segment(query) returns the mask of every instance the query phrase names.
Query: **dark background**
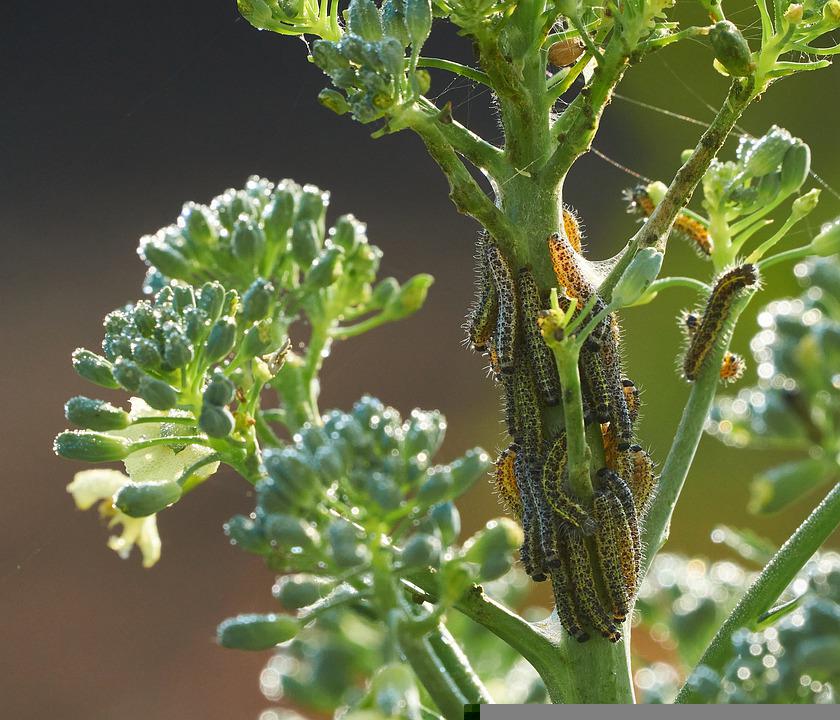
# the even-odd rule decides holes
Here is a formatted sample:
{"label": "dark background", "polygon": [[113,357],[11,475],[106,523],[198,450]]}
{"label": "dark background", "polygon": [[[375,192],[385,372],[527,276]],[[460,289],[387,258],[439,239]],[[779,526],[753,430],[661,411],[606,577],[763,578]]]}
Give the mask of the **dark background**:
{"label": "dark background", "polygon": [[[444,181],[416,138],[405,133],[371,142],[368,129],[321,109],[314,97],[325,82],[298,40],[257,32],[238,17],[233,0],[156,0],[140,3],[6,3],[0,29],[0,235],[2,239],[0,336],[3,358],[1,423],[3,483],[0,522],[0,715],[26,720],[51,716],[72,720],[202,717],[211,720],[255,717],[267,705],[258,692],[258,673],[266,657],[221,650],[212,642],[215,623],[236,611],[271,611],[271,574],[256,560],[229,546],[220,529],[225,518],[253,507],[246,485],[224,472],[159,521],[165,550],[159,566],[144,572],[136,556],[125,563],[105,547],[106,534],[93,513],[77,512],[64,489],[77,467],[52,455],[50,441],[63,426],[62,405],[67,396],[91,391],[72,371],[68,357],[75,346],[98,347],[104,313],[138,296],[143,270],[134,253],[138,237],[174,220],[184,200],[204,201],[255,172],[276,179],[287,176],[332,190],[334,214],[351,211],[369,223],[370,237],[386,251],[383,272],[402,279],[424,270],[437,278],[424,313],[336,349],[323,375],[323,407],[346,406],[364,392],[372,392],[405,412],[415,405],[441,408],[449,417],[448,458],[477,443],[494,450],[502,440],[494,395],[480,359],[461,349],[461,321],[471,293],[473,224],[450,208]],[[759,521],[744,514],[750,475],[777,458],[724,448],[706,438],[677,512],[669,549],[714,557],[722,551],[707,540],[715,523],[750,524],[775,541],[782,541],[814,503],[811,497],[783,516]],[[674,290],[651,308],[626,312],[628,372],[646,392],[642,436],[661,463],[688,390],[673,371],[680,339],[672,318],[688,297]],[[743,127],[757,135],[775,121],[811,143],[816,171],[832,186],[840,186],[836,131],[838,72],[830,69],[783,82],[745,116]],[[629,73],[620,93],[707,121],[726,84],[711,69],[708,48],[691,43],[662,52]],[[597,148],[644,175],[667,179],[675,170],[680,150],[695,143],[700,128],[617,99],[606,114]],[[591,154],[578,163],[566,185],[566,200],[578,208],[587,224],[591,256],[609,257],[635,229],[619,194],[636,180]],[[495,140],[499,136],[484,94],[455,85],[456,116]],[[463,503],[465,528],[470,532],[499,510],[483,484]],[[674,242],[666,271],[706,273],[686,247]],[[772,273],[766,298],[793,290],[789,266]],[[437,32],[429,54],[463,52],[463,40]],[[825,191],[813,225],[840,213],[838,198]],[[735,346],[745,351],[754,316],[744,320]],[[450,79],[436,76],[432,94],[444,90]],[[732,18],[748,26],[754,18],[749,12]]]}

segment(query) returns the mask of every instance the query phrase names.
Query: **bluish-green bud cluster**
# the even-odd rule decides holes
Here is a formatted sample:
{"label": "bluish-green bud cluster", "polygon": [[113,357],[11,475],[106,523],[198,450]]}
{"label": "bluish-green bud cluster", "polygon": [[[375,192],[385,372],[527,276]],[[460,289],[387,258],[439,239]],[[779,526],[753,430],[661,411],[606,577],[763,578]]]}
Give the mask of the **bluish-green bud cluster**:
{"label": "bluish-green bud cluster", "polygon": [[[348,23],[347,32],[338,40],[316,40],[312,48],[312,59],[331,79],[336,90],[324,90],[319,97],[324,105],[340,114],[349,110],[358,121],[368,123],[393,113],[398,107],[429,88],[429,76],[424,70],[416,71],[416,59],[431,30],[432,10],[429,0],[386,0],[380,9],[373,0],[351,0],[346,16]],[[411,58],[405,52],[411,47]]]}
{"label": "bluish-green bud cluster", "polygon": [[709,212],[724,215],[731,221],[741,215],[746,215],[778,202],[798,191],[807,178],[810,170],[810,151],[807,145],[784,129],[774,126],[764,136],[757,138],[742,137],[736,153],[736,160],[728,162],[714,161],[703,179],[704,205]]}
{"label": "bluish-green bud cluster", "polygon": [[836,299],[840,294],[840,265],[836,258],[812,258],[796,266],[795,273],[805,287],[801,297],[774,301],[760,311],[758,318],[761,329],[751,343],[758,374],[758,386],[741,390],[737,397],[721,397],[713,408],[706,430],[728,444],[742,447],[800,449],[805,457],[766,470],[754,479],[751,490],[751,510],[758,512],[774,512],[801,498],[804,494],[834,478],[836,470],[836,459],[828,448],[837,447],[838,438],[834,418],[840,417],[840,398],[837,369],[840,365],[840,319]]}

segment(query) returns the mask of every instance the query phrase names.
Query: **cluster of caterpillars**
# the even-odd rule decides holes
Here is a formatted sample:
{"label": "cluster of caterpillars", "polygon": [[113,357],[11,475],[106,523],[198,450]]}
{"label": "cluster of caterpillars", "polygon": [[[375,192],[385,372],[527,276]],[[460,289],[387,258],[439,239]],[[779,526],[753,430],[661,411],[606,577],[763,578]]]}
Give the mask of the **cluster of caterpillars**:
{"label": "cluster of caterpillars", "polygon": [[[541,335],[538,319],[549,303],[528,267],[513,268],[498,246],[485,233],[478,241],[478,297],[467,322],[468,340],[474,349],[488,353],[492,373],[503,392],[505,420],[512,442],[498,457],[494,484],[501,501],[523,527],[524,541],[520,554],[524,569],[535,582],[551,579],[558,616],[566,630],[581,643],[589,638],[591,629],[613,642],[620,640],[620,625],[628,616],[638,589],[642,556],[640,526],[657,482],[651,456],[636,443],[634,428],[639,410],[639,396],[635,386],[622,372],[619,323],[612,313],[606,316],[586,340],[579,366],[583,390],[585,423],[599,428],[606,464],[592,477],[593,497],[585,499],[576,497],[568,482],[566,436],[562,426],[546,419],[559,415],[549,410],[561,401],[561,388],[553,354]],[[550,236],[547,247],[565,307],[575,298],[579,309],[595,296],[593,315],[604,308],[581,255],[581,232],[573,211],[566,209],[563,215],[564,232]]]}

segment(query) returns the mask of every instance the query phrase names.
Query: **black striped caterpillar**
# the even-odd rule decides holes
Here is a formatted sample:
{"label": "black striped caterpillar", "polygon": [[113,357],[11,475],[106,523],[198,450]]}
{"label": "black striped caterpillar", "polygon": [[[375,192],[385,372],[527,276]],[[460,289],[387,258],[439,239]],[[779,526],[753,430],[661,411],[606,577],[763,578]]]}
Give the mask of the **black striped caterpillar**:
{"label": "black striped caterpillar", "polygon": [[[706,225],[701,220],[684,211],[677,215],[674,221],[674,228],[683,238],[687,240],[701,257],[709,257],[713,250],[713,243]],[[638,213],[648,218],[653,212],[656,206],[647,186],[639,185],[631,189],[625,191],[624,195],[629,204],[628,211]]]}

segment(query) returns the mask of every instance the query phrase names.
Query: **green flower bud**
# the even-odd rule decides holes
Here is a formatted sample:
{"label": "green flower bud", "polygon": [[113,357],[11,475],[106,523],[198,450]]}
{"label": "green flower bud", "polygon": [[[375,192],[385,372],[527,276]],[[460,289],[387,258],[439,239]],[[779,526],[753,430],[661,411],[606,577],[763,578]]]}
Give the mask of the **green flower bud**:
{"label": "green flower bud", "polygon": [[240,515],[236,515],[223,525],[224,532],[230,539],[231,544],[241,547],[244,551],[256,554],[265,554],[271,551],[271,547],[263,534],[261,526],[251,518]]}
{"label": "green flower bud", "polygon": [[286,254],[288,247],[288,234],[292,226],[296,210],[295,184],[290,181],[283,181],[278,186],[270,201],[263,211],[263,227],[267,245],[279,256]]}
{"label": "green flower bud", "polygon": [[142,369],[155,371],[160,368],[163,362],[163,358],[156,342],[142,337],[141,339],[133,343],[131,349],[133,358]]}
{"label": "green flower bud", "polygon": [[74,369],[80,376],[93,383],[102,387],[113,389],[119,388],[120,384],[115,379],[113,375],[113,365],[103,357],[83,348],[78,348],[72,352],[72,364]]}
{"label": "green flower bud", "polygon": [[418,274],[412,278],[400,288],[398,295],[389,302],[384,309],[385,313],[394,319],[401,319],[407,317],[420,309],[425,301],[428,291],[435,279],[429,274]]}
{"label": "green flower bud", "polygon": [[355,403],[353,407],[353,416],[361,425],[370,427],[374,422],[378,424],[381,416],[385,413],[386,409],[383,403],[378,399],[366,394]]}
{"label": "green flower bud", "polygon": [[233,318],[229,317],[224,317],[217,321],[211,328],[205,348],[205,358],[208,363],[218,362],[229,354],[233,348],[236,337],[236,324]]}
{"label": "green flower bud", "polygon": [[239,219],[235,224],[231,242],[231,248],[234,256],[239,260],[247,265],[253,265],[262,255],[265,244],[265,238],[259,226],[251,220]]}
{"label": "green flower bud", "polygon": [[375,472],[369,475],[365,474],[365,488],[370,497],[379,507],[386,511],[396,510],[400,505],[403,498],[403,494],[396,482],[391,476],[381,472]]}
{"label": "green flower bud", "polygon": [[311,220],[299,220],[294,223],[292,238],[292,255],[300,267],[305,269],[309,267],[320,251],[321,243],[316,223]]}
{"label": "green flower bud", "polygon": [[784,19],[793,26],[797,25],[802,21],[804,13],[803,4],[790,4],[783,15]]}
{"label": "green flower bud", "polygon": [[464,455],[453,462],[449,466],[452,472],[453,486],[455,493],[452,497],[458,497],[468,490],[479,478],[486,476],[491,466],[491,460],[487,453],[480,448],[475,448],[467,451]]}
{"label": "green flower bud", "polygon": [[168,366],[174,369],[179,369],[185,367],[192,362],[194,355],[193,346],[185,336],[179,332],[175,331],[171,331],[165,336],[163,358]]}
{"label": "green flower bud", "polygon": [[757,191],[749,206],[750,210],[759,208],[774,201],[781,192],[781,173],[777,172],[764,175],[758,180]]}
{"label": "green flower bud", "polygon": [[440,539],[433,535],[419,533],[412,536],[405,545],[399,559],[404,569],[415,568],[436,567],[440,565],[441,545]]}
{"label": "green flower bud", "polygon": [[180,252],[157,237],[147,236],[141,240],[138,252],[143,260],[156,268],[162,273],[170,278],[187,279],[190,275],[190,264]]}
{"label": "green flower bud", "polygon": [[396,297],[399,292],[400,288],[398,281],[392,277],[388,277],[379,282],[374,289],[371,299],[371,306],[378,308],[383,308]]}
{"label": "green flower bud", "polygon": [[431,75],[427,70],[420,68],[413,74],[417,83],[419,94],[426,94],[431,86]]}
{"label": "green flower bud", "polygon": [[303,220],[310,220],[314,222],[318,230],[319,248],[320,250],[320,239],[324,234],[324,222],[326,214],[326,210],[329,203],[330,193],[322,190],[313,185],[305,185],[302,189],[299,202],[298,219]]}
{"label": "green flower bud", "polygon": [[253,322],[265,318],[269,312],[274,293],[274,288],[272,284],[266,280],[258,277],[249,287],[242,296],[242,317],[247,322]]}
{"label": "green flower bud", "polygon": [[745,174],[752,177],[759,177],[776,171],[789,149],[795,145],[796,141],[786,129],[773,126],[768,133],[749,146],[743,158],[743,169]]}
{"label": "green flower bud", "polygon": [[378,8],[372,0],[351,0],[347,13],[350,31],[368,41],[379,40],[382,36],[382,30]]}
{"label": "green flower bud", "polygon": [[314,454],[320,448],[328,443],[328,439],[327,434],[324,429],[307,421],[293,439],[295,442],[302,445],[309,453]]}
{"label": "green flower bud", "polygon": [[282,513],[267,513],[261,519],[261,524],[264,537],[273,547],[289,550],[293,548],[309,549],[320,544],[320,537],[315,527],[311,524],[297,517]]}
{"label": "green flower bud", "polygon": [[245,357],[257,357],[266,354],[271,347],[273,342],[272,329],[273,324],[271,320],[263,320],[254,325],[246,331],[242,346],[242,352]]}
{"label": "green flower bud", "polygon": [[217,630],[217,640],[221,646],[232,649],[251,650],[265,650],[292,639],[300,629],[300,622],[291,616],[271,614],[247,614],[230,618],[221,623]]}
{"label": "green flower bud", "polygon": [[798,219],[806,216],[812,212],[816,207],[819,201],[820,189],[814,189],[797,198],[792,204],[792,209],[791,216]]}
{"label": "green flower bud", "polygon": [[140,301],[133,306],[133,315],[134,323],[140,332],[147,337],[152,337],[157,327],[157,320],[154,309],[151,304],[145,301]]}
{"label": "green flower bud", "polygon": [[317,98],[321,105],[338,115],[343,115],[350,111],[350,106],[343,94],[331,88],[324,88],[319,93]]}
{"label": "green flower bud", "polygon": [[285,610],[297,610],[312,605],[327,596],[333,585],[332,581],[315,575],[299,573],[301,574],[287,575],[279,578],[272,588],[272,594]]}
{"label": "green flower bud", "polygon": [[67,459],[80,460],[97,463],[114,461],[124,459],[131,451],[131,443],[128,439],[95,431],[82,430],[78,431],[64,431],[55,438],[53,448],[56,454]]}
{"label": "green flower bud", "polygon": [[405,23],[412,49],[415,55],[419,54],[420,49],[430,34],[432,25],[432,9],[430,0],[405,0]]}
{"label": "green flower bud", "polygon": [[235,421],[230,411],[226,407],[222,407],[208,403],[203,403],[199,418],[199,426],[209,437],[218,438],[223,438],[228,436],[233,430],[235,425]]}
{"label": "green flower bud", "polygon": [[215,372],[206,387],[203,393],[203,399],[205,403],[221,407],[229,404],[234,400],[235,394],[235,384],[221,372]]}
{"label": "green flower bud", "polygon": [[404,442],[404,453],[408,456],[414,456],[424,453],[429,460],[436,454],[443,442],[447,426],[445,417],[438,411],[423,411],[415,408],[411,413],[410,419],[406,424]]}
{"label": "green flower bud", "polygon": [[630,306],[639,299],[657,277],[660,271],[664,257],[660,251],[650,247],[640,249],[635,255],[619,279],[613,291],[612,302],[617,308]]}
{"label": "green flower bud", "polygon": [[361,243],[365,242],[365,232],[366,228],[365,224],[359,221],[351,214],[347,214],[339,217],[336,221],[334,226],[330,231],[330,237],[333,244],[344,249],[349,254]]}
{"label": "green flower bud", "polygon": [[460,515],[458,510],[454,503],[450,502],[445,502],[432,507],[430,517],[437,527],[440,533],[442,541],[445,546],[449,546],[453,544],[459,535],[461,530],[461,524]]}
{"label": "green flower bud", "polygon": [[819,233],[813,240],[811,244],[811,248],[816,255],[827,257],[831,257],[840,253],[840,216],[834,220],[822,226]]}
{"label": "green flower bud", "polygon": [[311,265],[305,279],[306,283],[313,288],[325,288],[335,283],[341,275],[342,269],[342,259],[344,252],[341,248],[335,246],[324,249]]}
{"label": "green flower bud", "polygon": [[181,215],[181,221],[184,227],[186,236],[192,246],[210,246],[214,244],[217,238],[216,233],[209,219],[205,208],[194,203],[186,203],[183,207]]}
{"label": "green flower bud", "polygon": [[406,47],[410,41],[405,23],[405,15],[404,4],[402,0],[385,0],[381,8],[381,22],[384,35],[395,38],[401,43],[402,47]]}
{"label": "green flower bud", "polygon": [[102,400],[87,398],[82,395],[69,399],[65,405],[65,415],[68,421],[82,428],[99,431],[123,429],[129,425],[129,416],[127,412]]}
{"label": "green flower bud", "polygon": [[446,466],[442,466],[431,469],[428,473],[426,479],[419,488],[415,499],[417,504],[421,507],[427,507],[451,496],[454,480],[450,467]]}
{"label": "green flower bud", "polygon": [[178,393],[174,388],[164,381],[144,374],[140,379],[138,393],[142,399],[146,401],[152,408],[159,410],[167,410],[173,408],[178,402]]}
{"label": "green flower bud", "polygon": [[[192,285],[177,284],[173,284],[174,301],[175,309],[182,313],[187,307],[195,307],[195,294]],[[135,321],[136,323],[137,308],[135,305]]]}
{"label": "green flower bud", "polygon": [[266,471],[271,478],[291,489],[292,496],[296,498],[297,504],[305,506],[313,499],[320,486],[320,482],[314,468],[314,460],[310,460],[295,448],[267,449],[263,456],[263,461]]}
{"label": "green flower bud", "polygon": [[829,0],[823,7],[823,19],[833,27],[840,25],[840,0]]}
{"label": "green flower bud", "polygon": [[755,69],[748,43],[737,27],[729,21],[724,20],[717,23],[708,34],[716,59],[729,75],[736,77],[745,77],[751,75]]}
{"label": "green flower bud", "polygon": [[811,155],[809,146],[801,142],[797,142],[787,150],[782,161],[781,174],[781,191],[787,194],[795,192],[803,185],[809,174]]}
{"label": "green flower bud", "polygon": [[336,519],[330,525],[327,532],[332,556],[336,564],[340,567],[353,567],[363,564],[369,560],[370,552],[368,548],[361,544],[354,526],[344,519]]}
{"label": "green flower bud", "polygon": [[170,481],[168,482],[155,482],[129,483],[123,486],[115,495],[114,502],[115,507],[128,516],[137,518],[150,516],[167,508],[179,500],[182,494],[182,487],[176,482]]}
{"label": "green flower bud", "polygon": [[225,289],[220,283],[213,281],[204,284],[199,291],[198,295],[197,306],[206,313],[210,321],[217,320],[221,312],[225,296]]}
{"label": "green flower bud", "polygon": [[466,542],[463,547],[464,558],[468,561],[480,565],[480,576],[485,580],[495,579],[506,573],[510,566],[510,553],[521,546],[524,538],[521,527],[510,518],[500,518],[488,522],[485,527]]}
{"label": "green flower bud", "polygon": [[340,451],[336,448],[334,442],[317,449],[314,454],[314,460],[317,467],[318,471],[324,482],[328,485],[341,480],[344,476],[346,469],[344,459]]}
{"label": "green flower bud", "polygon": [[113,366],[113,374],[118,383],[125,389],[131,392],[137,392],[139,388],[141,379],[145,375],[137,364],[130,360],[119,358]]}

